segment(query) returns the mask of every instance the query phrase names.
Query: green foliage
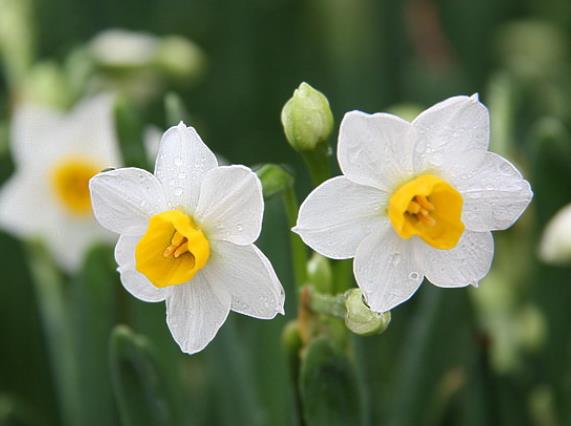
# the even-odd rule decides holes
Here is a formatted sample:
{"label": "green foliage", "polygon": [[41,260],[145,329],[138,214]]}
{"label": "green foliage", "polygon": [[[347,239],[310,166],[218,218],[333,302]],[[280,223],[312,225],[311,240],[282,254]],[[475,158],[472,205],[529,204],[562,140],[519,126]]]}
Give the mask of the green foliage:
{"label": "green foliage", "polygon": [[362,418],[358,386],[355,372],[351,363],[345,354],[335,347],[329,339],[322,337],[312,341],[306,349],[302,359],[299,382],[304,418],[308,426],[362,425]]}

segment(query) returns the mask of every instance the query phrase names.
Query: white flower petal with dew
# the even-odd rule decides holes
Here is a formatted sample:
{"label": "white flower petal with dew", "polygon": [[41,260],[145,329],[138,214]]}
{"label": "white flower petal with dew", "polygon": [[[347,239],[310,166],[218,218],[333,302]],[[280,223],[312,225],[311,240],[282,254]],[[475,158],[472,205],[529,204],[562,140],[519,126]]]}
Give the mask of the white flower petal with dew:
{"label": "white flower petal with dew", "polygon": [[259,236],[262,227],[263,211],[263,199],[261,183],[255,173],[243,166],[225,166],[212,169],[205,174],[203,178],[198,204],[195,213],[195,217],[201,224],[211,239],[228,241],[241,245],[252,244]]}
{"label": "white flower petal with dew", "polygon": [[206,172],[218,166],[216,157],[204,143],[194,128],[185,126],[182,122],[177,126],[172,127],[165,132],[161,140],[155,167],[155,175],[162,184],[170,208],[177,208],[183,205],[191,214],[195,210],[200,192],[202,178]]}
{"label": "white flower petal with dew", "polygon": [[[506,229],[516,221],[531,201],[532,193],[530,186],[512,164],[495,154],[487,151],[489,142],[489,113],[475,95],[453,97],[437,104],[423,112],[411,123],[389,114],[367,114],[357,111],[347,113],[342,122],[339,135],[338,160],[344,176],[331,178],[315,189],[302,204],[296,227],[292,228],[309,246],[321,254],[335,259],[354,257],[354,274],[371,308],[381,312],[391,309],[410,298],[421,284],[424,277],[439,287],[459,287],[475,284],[488,273],[493,259],[493,239],[490,231]],[[426,185],[437,185],[439,189],[438,207],[425,198]],[[446,216],[430,216],[432,211],[443,206],[451,206]],[[401,204],[413,187],[418,191],[407,208]],[[440,228],[427,228],[440,220]],[[392,195],[401,190],[393,205]],[[449,229],[449,234],[437,234],[442,229]],[[389,214],[396,215],[395,223]]]}
{"label": "white flower petal with dew", "polygon": [[160,183],[154,175],[144,170],[136,168],[124,168],[100,173],[97,180],[91,180],[90,188],[94,214],[100,224],[110,231],[126,235],[140,235],[145,231],[149,217],[160,212],[167,210],[167,203]]}
{"label": "white flower petal with dew", "polygon": [[209,265],[205,268],[203,274],[210,283],[221,283],[232,299],[232,310],[239,313],[262,319],[271,319],[279,313],[283,314],[284,294],[280,283],[269,261],[260,250],[253,245],[241,246],[225,241],[214,241],[212,249],[212,253]]}
{"label": "white flower petal with dew", "polygon": [[419,266],[429,281],[437,286],[446,288],[453,287],[463,287],[469,284],[475,286],[489,271],[492,263],[494,251],[494,244],[491,232],[477,232],[465,231],[457,246],[449,250],[440,250],[432,248],[418,239],[414,240],[415,257]]}
{"label": "white flower petal with dew", "polygon": [[189,354],[193,354],[202,350],[215,336],[219,329],[225,321],[229,313],[231,304],[231,297],[226,291],[219,289],[205,278],[203,274],[199,272],[193,279],[191,283],[171,287],[166,299],[167,321],[168,326],[175,340],[179,345],[182,351]]}
{"label": "white flower petal with dew", "polygon": [[471,97],[459,96],[450,98],[431,107],[420,114],[412,123],[416,131],[416,138],[414,150],[414,167],[416,173],[432,169],[436,169],[444,173],[447,178],[465,173],[480,164],[488,149],[489,141],[489,113],[486,107],[478,101],[478,97],[475,95]]}
{"label": "white flower petal with dew", "polygon": [[338,149],[338,160],[343,174],[353,182],[378,188],[385,191],[392,191],[396,185],[401,184],[403,175],[410,175],[413,171],[414,129],[411,124],[393,115],[383,113],[369,114],[358,111],[351,111],[345,115],[340,126]]}
{"label": "white flower petal with dew", "polygon": [[414,294],[421,284],[423,279],[423,274],[419,272],[411,245],[411,241],[401,239],[387,226],[384,230],[372,234],[363,240],[359,246],[356,253],[353,267],[356,280],[372,310],[379,312],[386,312],[410,298]]}
{"label": "white flower petal with dew", "polygon": [[[270,262],[253,243],[259,237],[263,214],[263,201],[261,184],[255,173],[243,166],[218,166],[215,156],[202,141],[194,129],[181,123],[165,131],[160,143],[154,175],[139,169],[121,169],[98,174],[90,182],[94,211],[102,226],[121,235],[117,244],[115,254],[124,287],[137,298],[148,302],[166,301],[167,323],[174,338],[185,353],[194,353],[203,349],[214,337],[231,310],[257,318],[270,319],[279,313],[283,314],[284,292]],[[143,241],[146,251],[156,241],[165,244],[161,233],[142,240],[168,220],[183,220],[187,214],[196,228],[192,240],[198,249],[192,263],[179,263],[173,276],[177,274],[181,264],[198,270],[187,276],[189,269],[184,269],[180,280],[152,282],[137,267],[136,253]],[[158,252],[167,258],[182,248],[190,251],[191,241],[174,243],[175,234],[168,247],[152,247],[144,253]],[[148,267],[149,260],[146,256],[142,268]],[[158,222],[150,220],[159,214]]]}
{"label": "white flower petal with dew", "polygon": [[456,186],[463,196],[464,202],[462,219],[468,229],[475,231],[501,230],[509,228],[521,215],[532,199],[533,194],[529,184],[512,164],[495,153],[488,152],[481,164],[468,175],[459,177],[456,181]]}
{"label": "white flower petal with dew", "polygon": [[340,176],[326,181],[310,194],[300,207],[297,225],[293,230],[300,235],[306,244],[325,256],[336,259],[346,259],[354,256],[360,242],[374,230],[379,229],[388,224],[387,220],[380,215],[388,200],[388,193],[375,188],[354,183],[345,177]]}

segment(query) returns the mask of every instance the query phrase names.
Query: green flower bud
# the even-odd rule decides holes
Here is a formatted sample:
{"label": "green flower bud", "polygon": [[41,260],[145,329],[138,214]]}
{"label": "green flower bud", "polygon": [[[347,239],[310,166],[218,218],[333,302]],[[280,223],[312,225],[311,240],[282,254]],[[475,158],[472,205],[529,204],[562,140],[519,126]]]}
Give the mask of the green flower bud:
{"label": "green flower bud", "polygon": [[262,184],[264,198],[267,199],[283,191],[293,184],[293,176],[281,166],[274,164],[266,164],[255,171]]}
{"label": "green flower bud", "polygon": [[295,90],[292,98],[287,101],[282,110],[281,119],[286,137],[290,145],[297,151],[302,151],[313,150],[320,144],[325,142],[331,134],[333,127],[333,116],[327,99],[323,94],[304,82]]}
{"label": "green flower bud", "polygon": [[50,62],[44,62],[38,64],[33,67],[23,80],[18,96],[19,101],[59,108],[65,108],[69,106],[71,102],[71,94],[64,74],[57,64]]}
{"label": "green flower bud", "polygon": [[193,82],[201,76],[205,68],[206,62],[204,53],[195,43],[185,38],[177,36],[169,36],[164,38],[159,42],[155,56],[155,64],[159,67],[162,72],[175,79],[185,82]]}
{"label": "green flower bud", "polygon": [[391,319],[391,312],[379,313],[373,312],[366,304],[360,289],[354,288],[345,293],[346,299],[345,304],[347,312],[345,318],[345,324],[349,330],[356,334],[364,336],[383,333],[387,328]]}
{"label": "green flower bud", "polygon": [[285,348],[289,354],[297,356],[303,344],[299,330],[299,326],[297,321],[291,321],[287,323],[282,332],[281,340],[283,348]]}
{"label": "green flower bud", "polygon": [[329,260],[317,253],[314,253],[309,261],[307,265],[308,279],[311,284],[321,293],[332,293],[333,276]]}

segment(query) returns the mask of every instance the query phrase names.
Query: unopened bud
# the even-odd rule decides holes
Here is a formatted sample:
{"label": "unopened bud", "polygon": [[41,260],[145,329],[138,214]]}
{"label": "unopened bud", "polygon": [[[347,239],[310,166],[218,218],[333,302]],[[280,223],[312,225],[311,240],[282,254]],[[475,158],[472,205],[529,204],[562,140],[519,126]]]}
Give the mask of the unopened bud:
{"label": "unopened bud", "polygon": [[321,293],[332,293],[333,277],[329,260],[323,256],[315,252],[307,264],[308,280],[314,287],[317,290]]}
{"label": "unopened bud", "polygon": [[274,195],[280,193],[293,184],[293,176],[281,166],[274,164],[266,164],[255,171],[262,184],[264,198],[268,199]]}
{"label": "unopened bud", "polygon": [[157,49],[154,60],[155,64],[160,68],[160,70],[169,76],[182,82],[193,82],[203,73],[206,63],[205,56],[202,50],[193,42],[185,38],[177,36],[169,36],[160,40]]}
{"label": "unopened bud", "polygon": [[345,318],[345,324],[349,330],[356,334],[365,336],[383,333],[387,328],[391,319],[391,315],[390,311],[382,313],[373,312],[366,303],[360,289],[355,288],[350,290],[346,294],[346,299],[345,303],[347,312]]}
{"label": "unopened bud", "polygon": [[281,119],[285,134],[288,141],[293,148],[298,151],[314,150],[320,143],[324,143],[330,137],[333,127],[333,116],[327,99],[323,94],[304,82],[295,90],[293,96],[287,101],[282,110]]}

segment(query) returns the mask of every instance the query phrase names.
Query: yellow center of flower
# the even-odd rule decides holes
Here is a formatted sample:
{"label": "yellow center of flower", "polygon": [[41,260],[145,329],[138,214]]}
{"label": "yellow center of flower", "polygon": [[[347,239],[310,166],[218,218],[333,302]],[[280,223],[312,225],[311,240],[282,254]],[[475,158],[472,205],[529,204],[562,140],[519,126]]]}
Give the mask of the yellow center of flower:
{"label": "yellow center of flower", "polygon": [[464,230],[464,225],[461,220],[463,201],[461,194],[447,182],[440,178],[432,175],[422,175],[403,185],[394,192],[389,201],[388,213],[392,226],[400,237],[407,239],[415,235],[431,246],[438,249],[451,249],[456,246]]}
{"label": "yellow center of flower", "polygon": [[178,210],[170,210],[151,217],[146,233],[139,241],[135,250],[136,270],[146,276],[154,286],[161,288],[173,285],[182,284],[192,279],[196,273],[206,265],[210,254],[210,245],[203,232],[196,226],[191,217]]}
{"label": "yellow center of flower", "polygon": [[91,203],[89,189],[89,182],[90,178],[97,174],[101,169],[93,161],[77,158],[73,158],[64,160],[58,163],[51,173],[51,179],[52,187],[58,199],[70,213],[80,216],[84,216],[91,213]]}

